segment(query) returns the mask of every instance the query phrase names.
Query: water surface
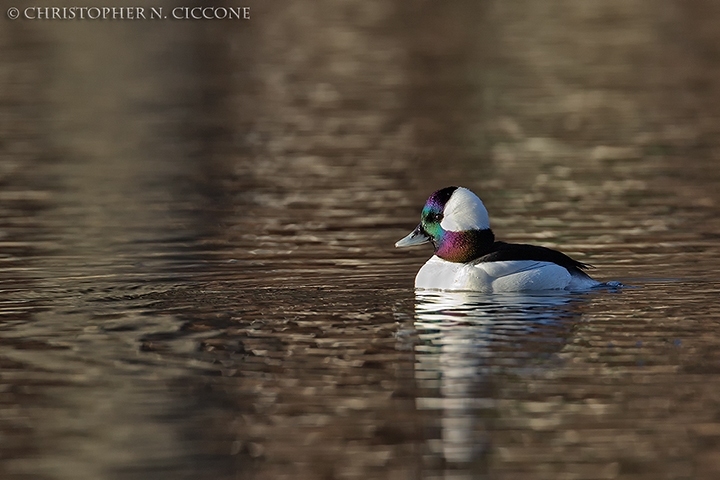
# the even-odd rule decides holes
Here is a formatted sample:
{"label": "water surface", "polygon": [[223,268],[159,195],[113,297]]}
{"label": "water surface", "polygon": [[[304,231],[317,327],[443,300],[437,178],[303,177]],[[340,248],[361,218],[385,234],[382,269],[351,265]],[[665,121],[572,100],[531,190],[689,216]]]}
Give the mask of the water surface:
{"label": "water surface", "polygon": [[[297,2],[278,4],[251,2],[251,22],[3,22],[0,34],[0,477],[10,479],[348,479],[383,478],[712,479],[720,475],[720,366],[717,303],[719,261],[720,56],[716,5],[708,1],[657,4],[645,1],[577,2],[459,2],[439,8],[434,2]],[[466,185],[484,198],[498,239],[549,245],[596,266],[595,278],[621,281],[633,288],[576,294],[523,295],[415,294],[411,284],[429,249],[395,250],[392,244],[416,226],[423,201],[433,190],[452,184]]]}

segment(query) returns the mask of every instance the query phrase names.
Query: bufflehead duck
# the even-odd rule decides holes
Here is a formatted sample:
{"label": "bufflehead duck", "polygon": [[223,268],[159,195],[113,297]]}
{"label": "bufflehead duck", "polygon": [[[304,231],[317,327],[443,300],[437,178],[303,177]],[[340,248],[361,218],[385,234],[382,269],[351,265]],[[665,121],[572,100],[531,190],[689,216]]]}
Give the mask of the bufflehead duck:
{"label": "bufflehead duck", "polygon": [[467,188],[452,186],[437,191],[430,196],[422,211],[420,224],[408,235],[396,243],[395,247],[404,247],[432,242],[435,253],[420,269],[415,280],[415,287],[419,289],[454,290],[488,292],[510,292],[552,290],[582,290],[602,285],[583,271],[591,267],[575,260],[560,252],[546,247],[524,244],[515,244],[496,241],[490,226],[488,213],[482,201]]}

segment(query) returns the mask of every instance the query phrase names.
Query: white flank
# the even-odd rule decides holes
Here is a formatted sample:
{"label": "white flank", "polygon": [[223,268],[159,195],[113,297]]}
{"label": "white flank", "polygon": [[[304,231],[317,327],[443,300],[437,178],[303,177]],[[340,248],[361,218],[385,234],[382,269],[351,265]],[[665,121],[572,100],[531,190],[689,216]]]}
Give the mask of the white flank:
{"label": "white flank", "polygon": [[415,282],[415,288],[422,289],[469,291],[492,293],[551,290],[583,290],[598,285],[596,281],[586,278],[574,278],[567,269],[554,263],[529,260],[486,262],[475,264],[468,264],[448,262],[434,255],[418,272]]}
{"label": "white flank", "polygon": [[443,214],[443,219],[440,225],[445,231],[464,231],[478,229],[482,230],[490,228],[490,225],[488,213],[482,201],[471,191],[462,187],[460,187],[455,190],[446,204]]}

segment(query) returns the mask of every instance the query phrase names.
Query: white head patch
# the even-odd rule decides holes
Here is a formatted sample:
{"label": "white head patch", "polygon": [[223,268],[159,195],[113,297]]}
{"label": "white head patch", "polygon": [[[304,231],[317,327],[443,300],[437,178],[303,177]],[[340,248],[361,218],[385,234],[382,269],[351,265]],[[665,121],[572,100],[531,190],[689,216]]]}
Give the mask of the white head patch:
{"label": "white head patch", "polygon": [[471,191],[462,187],[458,187],[452,194],[445,206],[443,213],[443,219],[440,224],[443,229],[447,231],[464,231],[477,229],[482,230],[490,228],[489,218],[487,210],[481,200]]}

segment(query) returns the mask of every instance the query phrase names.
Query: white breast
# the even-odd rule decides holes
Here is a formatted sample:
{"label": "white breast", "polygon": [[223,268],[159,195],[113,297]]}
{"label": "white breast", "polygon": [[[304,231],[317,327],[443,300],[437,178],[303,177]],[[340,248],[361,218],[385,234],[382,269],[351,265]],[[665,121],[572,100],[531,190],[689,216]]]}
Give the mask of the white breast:
{"label": "white breast", "polygon": [[567,289],[573,290],[591,288],[599,283],[585,276],[573,276],[566,268],[551,262],[534,261],[530,260],[487,262],[475,264],[468,264],[448,262],[434,255],[420,270],[416,276],[415,287],[421,289],[454,290],[474,291],[491,293]]}

